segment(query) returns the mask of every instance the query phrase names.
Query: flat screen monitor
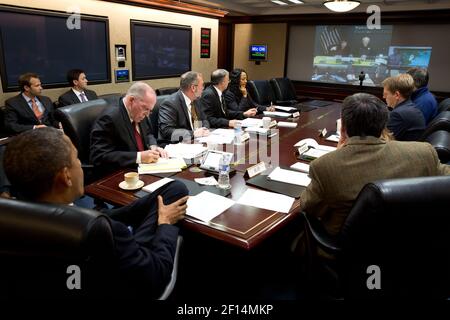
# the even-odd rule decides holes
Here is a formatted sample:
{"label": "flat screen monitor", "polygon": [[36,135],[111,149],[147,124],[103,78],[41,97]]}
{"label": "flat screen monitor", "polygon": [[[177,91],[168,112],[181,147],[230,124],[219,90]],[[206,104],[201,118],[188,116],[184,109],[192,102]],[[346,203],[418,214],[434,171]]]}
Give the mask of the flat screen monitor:
{"label": "flat screen monitor", "polygon": [[407,69],[413,67],[428,68],[429,63],[430,63],[432,47],[423,47],[401,46],[390,46],[389,49],[388,62],[388,66],[391,68]]}
{"label": "flat screen monitor", "polygon": [[258,61],[266,61],[267,59],[267,45],[250,45],[249,50],[249,60]]}
{"label": "flat screen monitor", "polygon": [[70,23],[70,14],[58,12],[18,8],[9,6],[0,6],[0,64],[2,84],[4,92],[18,91],[18,79],[20,75],[29,72],[38,74],[42,84],[46,87],[59,87],[68,86],[66,76],[69,69],[81,69],[85,71],[90,84],[95,84],[111,82],[110,65],[108,19],[104,17],[81,15],[78,23]]}
{"label": "flat screen monitor", "polygon": [[133,80],[141,80],[157,78],[178,77],[191,69],[191,42],[192,32],[191,27],[147,22],[131,20],[132,60]]}

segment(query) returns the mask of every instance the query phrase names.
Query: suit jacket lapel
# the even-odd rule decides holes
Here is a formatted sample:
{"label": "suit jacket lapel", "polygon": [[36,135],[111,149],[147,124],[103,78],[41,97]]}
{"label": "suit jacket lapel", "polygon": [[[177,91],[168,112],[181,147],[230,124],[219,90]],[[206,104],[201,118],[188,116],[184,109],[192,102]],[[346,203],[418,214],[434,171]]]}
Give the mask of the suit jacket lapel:
{"label": "suit jacket lapel", "polygon": [[190,115],[188,111],[186,103],[182,93],[181,90],[180,90],[178,94],[179,99],[181,103],[182,110],[185,116],[186,122],[188,127],[191,127],[192,130],[191,124],[191,120]]}
{"label": "suit jacket lapel", "polygon": [[74,104],[81,103],[80,99],[77,96],[72,89],[70,89],[69,93]]}
{"label": "suit jacket lapel", "polygon": [[138,149],[138,148],[134,135],[134,131],[129,117],[126,108],[123,103],[123,101],[121,98],[119,105],[121,116],[127,132],[129,137],[129,141],[131,141],[134,146],[137,151]]}

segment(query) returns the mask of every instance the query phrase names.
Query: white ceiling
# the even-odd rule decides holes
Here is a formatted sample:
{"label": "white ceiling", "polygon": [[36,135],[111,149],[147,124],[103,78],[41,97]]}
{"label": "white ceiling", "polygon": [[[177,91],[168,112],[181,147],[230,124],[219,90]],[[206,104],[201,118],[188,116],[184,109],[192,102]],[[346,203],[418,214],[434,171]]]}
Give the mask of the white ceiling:
{"label": "white ceiling", "polygon": [[[261,15],[284,14],[319,13],[332,13],[322,5],[325,0],[303,0],[304,4],[290,4],[286,6],[281,6],[273,3],[269,0],[178,0],[178,1],[198,4],[214,8],[223,9],[230,12],[230,15]],[[381,12],[385,11],[422,10],[441,9],[450,9],[450,0],[360,0],[361,5],[352,12],[365,12],[368,6],[372,4],[379,5]],[[281,0],[287,3],[288,0]]]}

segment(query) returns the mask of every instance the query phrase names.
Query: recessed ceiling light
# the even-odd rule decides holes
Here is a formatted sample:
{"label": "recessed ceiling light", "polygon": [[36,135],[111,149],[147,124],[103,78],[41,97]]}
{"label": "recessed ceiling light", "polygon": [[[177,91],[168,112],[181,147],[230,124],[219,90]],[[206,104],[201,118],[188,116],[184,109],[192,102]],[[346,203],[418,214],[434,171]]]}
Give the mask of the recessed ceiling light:
{"label": "recessed ceiling light", "polygon": [[303,4],[303,1],[297,0],[288,0],[291,2],[295,4]]}
{"label": "recessed ceiling light", "polygon": [[272,2],[279,5],[289,5],[287,3],[277,0],[271,0],[271,2]]}

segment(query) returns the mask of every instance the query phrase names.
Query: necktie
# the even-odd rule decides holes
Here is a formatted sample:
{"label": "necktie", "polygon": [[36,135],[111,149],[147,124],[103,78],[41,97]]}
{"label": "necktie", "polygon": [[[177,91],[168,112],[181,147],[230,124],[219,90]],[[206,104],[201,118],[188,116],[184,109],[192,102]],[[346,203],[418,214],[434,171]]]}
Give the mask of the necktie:
{"label": "necktie", "polygon": [[134,122],[132,122],[133,129],[136,142],[138,151],[144,151],[144,146],[141,135],[137,129],[137,124]]}
{"label": "necktie", "polygon": [[221,106],[223,113],[226,117],[227,113],[226,115],[226,109],[225,102],[223,96],[223,94],[220,99],[221,101]]}
{"label": "necktie", "polygon": [[194,130],[198,128],[198,117],[194,103],[195,102],[191,102],[191,114],[193,130]]}
{"label": "necktie", "polygon": [[39,110],[39,108],[35,100],[35,98],[32,98],[31,101],[32,109],[36,117],[40,122],[42,117],[43,113]]}
{"label": "necktie", "polygon": [[81,101],[82,102],[86,102],[87,100],[87,99],[84,92],[82,92],[80,93]]}

